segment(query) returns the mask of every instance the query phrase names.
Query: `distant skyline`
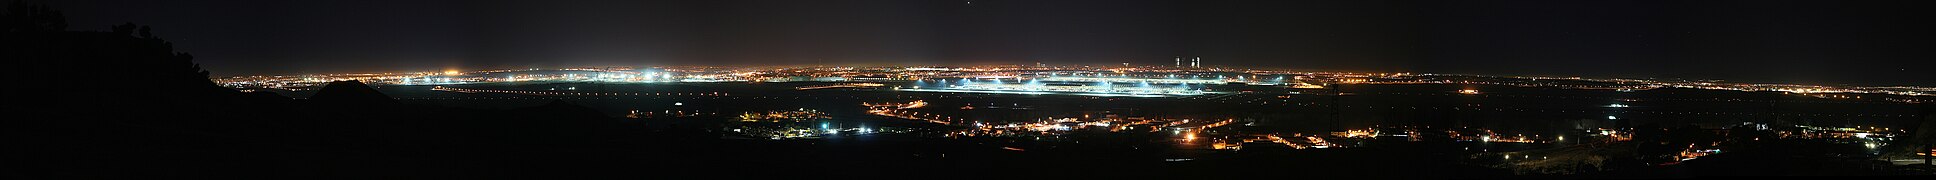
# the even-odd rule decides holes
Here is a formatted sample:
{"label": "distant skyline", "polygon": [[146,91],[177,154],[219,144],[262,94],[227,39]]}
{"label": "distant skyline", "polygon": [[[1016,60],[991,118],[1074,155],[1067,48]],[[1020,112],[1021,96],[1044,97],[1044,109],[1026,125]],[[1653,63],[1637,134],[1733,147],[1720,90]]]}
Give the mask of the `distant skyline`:
{"label": "distant skyline", "polygon": [[149,26],[217,76],[541,67],[708,65],[841,65],[1114,64],[1170,65],[1173,57],[1203,57],[1205,66],[1282,68],[1345,71],[1702,79],[1773,83],[1936,86],[1930,64],[1935,17],[1921,1],[1314,1],[999,0],[887,0],[501,1],[497,0],[343,1],[180,0],[168,1],[100,0],[42,1],[66,13],[71,30],[106,31],[109,25],[131,22]]}

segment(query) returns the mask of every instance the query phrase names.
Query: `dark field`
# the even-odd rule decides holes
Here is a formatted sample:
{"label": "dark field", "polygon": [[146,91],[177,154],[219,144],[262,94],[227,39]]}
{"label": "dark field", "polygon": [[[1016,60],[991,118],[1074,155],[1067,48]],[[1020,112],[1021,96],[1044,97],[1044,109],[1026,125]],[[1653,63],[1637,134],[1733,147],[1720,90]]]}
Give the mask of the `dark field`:
{"label": "dark field", "polygon": [[[697,83],[663,84],[512,83],[498,84],[448,85],[456,88],[594,93],[723,93],[719,96],[671,95],[597,95],[543,96],[430,91],[431,86],[378,86],[379,90],[409,105],[510,110],[545,105],[556,101],[583,106],[615,119],[631,111],[693,110],[723,114],[682,118],[619,119],[629,126],[637,126],[655,133],[621,138],[597,148],[571,148],[525,152],[537,154],[474,154],[461,156],[491,156],[493,160],[399,163],[395,168],[451,168],[443,172],[487,173],[585,174],[589,177],[643,173],[668,173],[683,177],[809,176],[814,177],[892,177],[899,175],[963,174],[967,177],[1291,177],[1496,178],[1516,175],[1512,171],[1493,167],[1484,153],[1547,149],[1560,144],[1378,141],[1359,142],[1357,148],[1331,149],[1230,151],[1206,149],[1201,143],[1180,143],[1169,133],[1078,132],[1041,139],[978,137],[942,137],[929,133],[883,134],[803,140],[733,140],[708,134],[710,122],[729,121],[737,113],[807,108],[828,112],[836,126],[903,127],[942,133],[957,127],[866,114],[860,103],[927,101],[933,105],[915,110],[989,122],[1028,121],[1101,112],[1123,116],[1204,119],[1239,119],[1246,124],[1217,130],[1229,133],[1318,133],[1380,125],[1462,126],[1483,127],[1506,133],[1566,135],[1578,130],[1652,124],[1724,127],[1742,122],[1773,120],[1785,124],[1904,127],[1919,123],[1915,105],[1852,99],[1821,99],[1775,93],[1674,89],[1661,89],[1630,92],[1460,85],[1354,85],[1341,88],[1349,94],[1333,100],[1326,90],[1289,89],[1265,86],[1211,86],[1234,93],[1160,98],[906,92],[883,89],[841,89],[795,90],[791,87],[823,83]],[[1741,163],[1730,161],[1659,167],[1634,166],[1585,171],[1569,176],[1616,177],[1689,177],[1761,171],[1706,164]],[[1878,173],[1856,168],[1813,175],[1853,175]],[[1458,89],[1476,89],[1485,93],[1476,95],[1456,94]],[[1827,148],[1845,145],[1810,145],[1784,148]],[[1859,160],[1815,160],[1863,164]],[[1789,154],[1743,153],[1748,155],[1785,156]],[[714,171],[771,173],[697,173]],[[305,92],[293,92],[294,97],[305,97]]]}

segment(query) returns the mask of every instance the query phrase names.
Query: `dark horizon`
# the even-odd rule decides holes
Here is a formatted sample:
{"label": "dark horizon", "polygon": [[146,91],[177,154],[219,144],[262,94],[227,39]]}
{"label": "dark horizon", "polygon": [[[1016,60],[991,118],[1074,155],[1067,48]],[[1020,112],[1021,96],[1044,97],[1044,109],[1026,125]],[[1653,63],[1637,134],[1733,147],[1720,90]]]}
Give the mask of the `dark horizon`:
{"label": "dark horizon", "polygon": [[372,1],[272,2],[225,0],[155,1],[73,0],[44,2],[67,13],[71,30],[106,31],[108,26],[131,22],[155,27],[156,34],[176,44],[181,51],[195,53],[199,62],[216,76],[540,67],[707,65],[865,65],[1080,64],[1169,64],[1172,57],[1203,57],[1209,66],[1351,71],[1646,78],[1714,79],[1730,81],[1832,85],[1936,85],[1929,70],[1917,65],[1930,58],[1930,13],[1909,2],[1788,1],[1616,2],[1489,1],[1473,2],[1294,1],[1079,1],[929,0],[905,1],[588,1],[554,2],[488,1]]}

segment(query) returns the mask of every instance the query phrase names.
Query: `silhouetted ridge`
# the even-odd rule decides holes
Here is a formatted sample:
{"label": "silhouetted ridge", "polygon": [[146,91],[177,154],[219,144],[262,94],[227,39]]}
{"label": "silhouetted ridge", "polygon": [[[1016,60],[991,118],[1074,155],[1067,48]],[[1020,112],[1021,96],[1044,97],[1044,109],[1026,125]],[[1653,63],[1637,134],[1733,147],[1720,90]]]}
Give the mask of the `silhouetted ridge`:
{"label": "silhouetted ridge", "polygon": [[310,101],[319,103],[332,104],[359,104],[370,105],[396,103],[394,99],[359,81],[353,80],[347,81],[337,81],[328,83],[315,94],[309,98]]}
{"label": "silhouetted ridge", "polygon": [[1923,120],[1921,124],[1915,128],[1909,136],[1902,138],[1888,149],[1888,157],[1893,158],[1903,158],[1918,157],[1915,153],[1923,153],[1932,148],[1936,148],[1936,104],[1925,104],[1921,106],[1922,112],[1920,115]]}
{"label": "silhouetted ridge", "polygon": [[1927,145],[1936,145],[1936,104],[1924,104],[1922,107],[1923,111],[1921,115],[1923,118],[1923,123],[1918,128],[1915,134],[1910,138],[1912,142]]}

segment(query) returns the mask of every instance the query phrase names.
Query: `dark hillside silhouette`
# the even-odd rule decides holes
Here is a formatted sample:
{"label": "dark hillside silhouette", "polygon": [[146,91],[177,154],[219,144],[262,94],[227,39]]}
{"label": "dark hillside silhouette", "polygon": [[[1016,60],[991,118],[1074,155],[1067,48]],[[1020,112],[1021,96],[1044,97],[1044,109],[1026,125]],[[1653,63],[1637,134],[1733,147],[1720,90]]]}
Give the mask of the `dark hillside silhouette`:
{"label": "dark hillside silhouette", "polygon": [[128,24],[107,27],[110,31],[67,31],[61,13],[41,5],[16,4],[8,6],[5,14],[4,57],[18,69],[9,72],[13,85],[16,107],[3,127],[9,153],[5,158],[8,164],[26,164],[0,172],[11,179],[86,178],[142,179],[228,177],[232,178],[403,177],[493,177],[492,170],[516,170],[504,159],[552,160],[546,156],[586,154],[573,149],[600,147],[618,141],[609,137],[649,137],[637,131],[627,132],[619,120],[576,105],[556,103],[538,107],[502,110],[460,109],[402,105],[362,83],[351,81],[329,83],[313,99],[297,100],[267,92],[245,93],[215,85],[189,54],[176,52],[170,43],[150,32],[151,27]]}

